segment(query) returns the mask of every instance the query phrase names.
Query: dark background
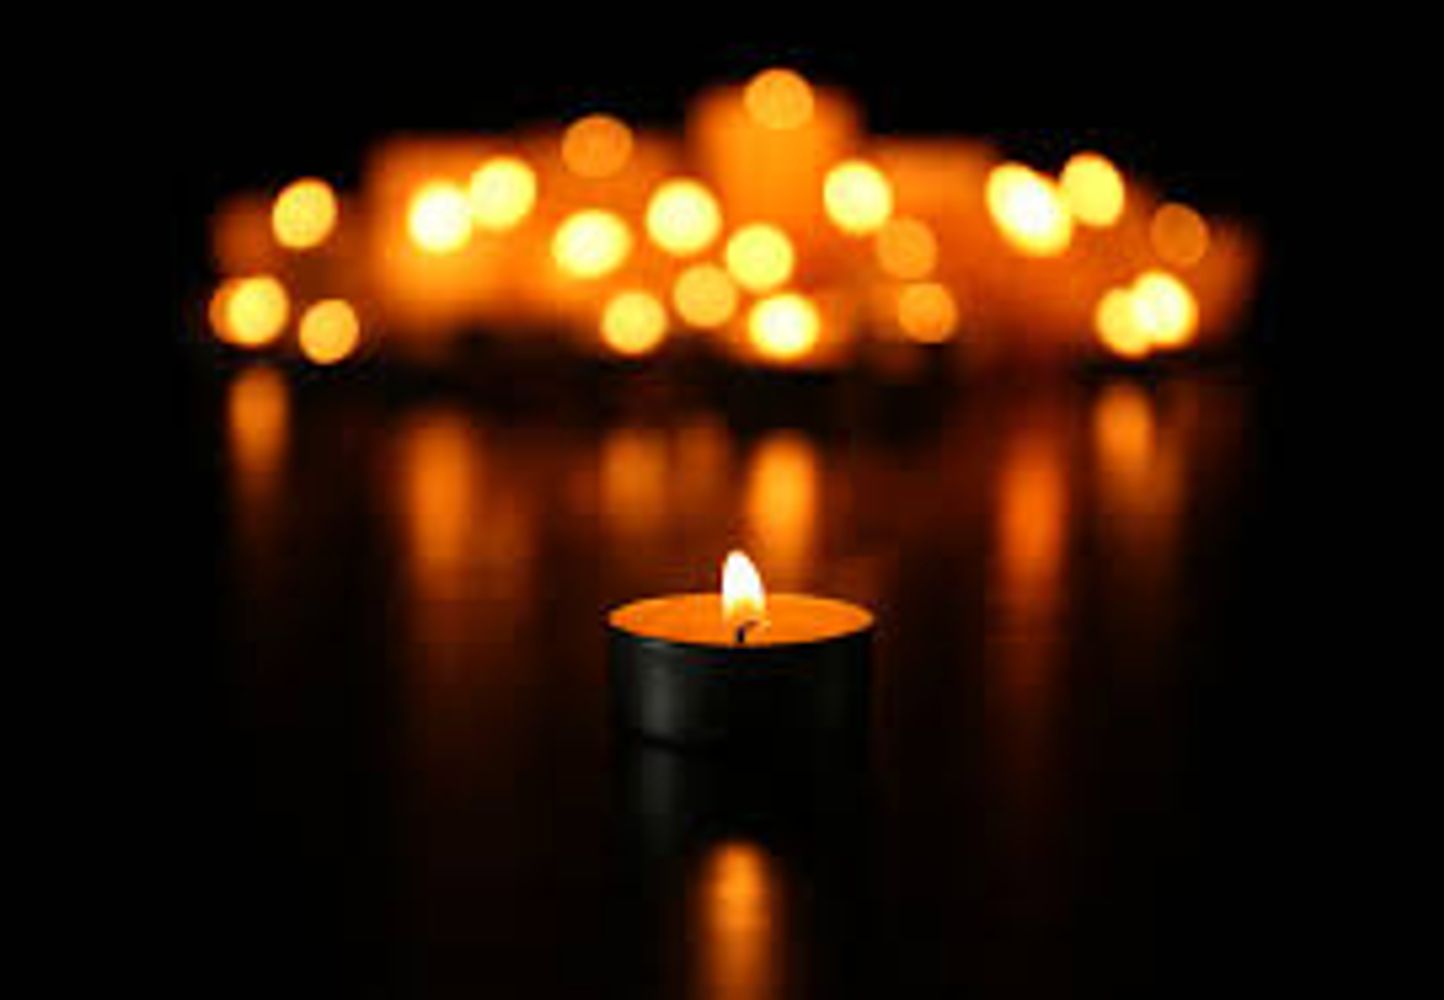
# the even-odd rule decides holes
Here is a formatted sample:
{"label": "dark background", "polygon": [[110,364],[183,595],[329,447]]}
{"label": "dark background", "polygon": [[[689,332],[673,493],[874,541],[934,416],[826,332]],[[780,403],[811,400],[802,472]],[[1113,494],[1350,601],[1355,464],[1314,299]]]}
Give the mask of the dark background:
{"label": "dark background", "polygon": [[[677,901],[692,851],[717,833],[752,835],[776,852],[808,930],[782,950],[806,957],[810,995],[1071,995],[1088,987],[1171,995],[1228,986],[1269,964],[1280,849],[1273,775],[1279,740],[1263,707],[1277,683],[1275,626],[1284,342],[1280,305],[1290,253],[1283,197],[1300,161],[1249,32],[1138,22],[1114,38],[1020,24],[990,43],[991,23],[840,42],[692,42],[649,31],[624,37],[575,29],[556,42],[483,20],[460,23],[445,48],[422,56],[416,29],[366,41],[281,19],[229,35],[207,28],[169,68],[180,85],[170,154],[172,322],[164,330],[174,507],[173,629],[184,760],[172,761],[181,808],[166,852],[178,874],[177,933],[208,992],[268,990],[322,994],[671,995],[674,982],[648,964],[686,962]],[[982,134],[1036,167],[1055,168],[1076,148],[1095,147],[1176,198],[1253,220],[1270,248],[1261,299],[1230,370],[1142,383],[1162,414],[1202,411],[1232,429],[1177,444],[1218,476],[1194,498],[1178,586],[1204,610],[1172,631],[1145,624],[1161,608],[1144,602],[1134,642],[1127,614],[1077,617],[1041,629],[1086,676],[1116,665],[1177,671],[1167,692],[1117,707],[1079,687],[1066,697],[1065,765],[1049,779],[1040,869],[1001,907],[984,843],[997,795],[985,745],[953,729],[981,724],[986,684],[971,674],[891,686],[872,768],[770,777],[754,792],[702,773],[681,847],[653,845],[630,812],[639,764],[598,726],[595,770],[576,747],[523,773],[506,794],[511,821],[466,813],[431,848],[463,888],[438,890],[454,908],[475,894],[476,907],[412,924],[398,811],[391,697],[378,681],[396,653],[386,652],[393,556],[373,536],[349,464],[319,451],[290,517],[331,528],[289,562],[291,582],[261,594],[276,607],[299,595],[315,610],[252,630],[234,609],[255,597],[239,579],[221,399],[229,373],[185,322],[186,308],[208,285],[204,220],[217,198],[236,190],[274,187],[303,172],[352,186],[368,141],[396,129],[505,129],[604,109],[641,124],[676,125],[696,90],[779,63],[855,92],[874,131]],[[899,429],[855,432],[787,407],[728,421],[742,447],[777,426],[803,429],[830,464],[859,451],[902,448],[923,490],[941,440],[906,428],[940,422],[975,443],[979,428],[1035,428],[1069,442],[1099,386],[1084,382],[1054,400],[970,392],[934,411],[884,404]],[[983,618],[950,622],[938,591],[984,592],[985,582],[952,575],[976,556],[964,531],[938,555],[913,545],[906,588],[884,599],[898,626],[884,652],[886,669],[941,660],[990,640]],[[335,387],[300,382],[296,431],[372,453],[417,396],[373,372]],[[514,458],[584,462],[619,418],[613,405],[541,422],[536,452],[523,442],[536,421],[479,399],[443,397]],[[576,619],[678,572],[668,559],[633,577],[589,568],[607,542],[583,526],[567,539],[539,631],[569,630]],[[1110,556],[1083,546],[1068,571],[1081,593]],[[465,860],[469,835],[481,850],[516,852],[515,871]],[[598,647],[585,637],[560,640],[539,656],[594,657]],[[1133,126],[1003,125],[1059,119],[1141,121]],[[798,789],[840,789],[835,800],[797,806]],[[969,706],[958,719],[928,707],[939,696]],[[269,672],[262,696],[237,679],[254,668]],[[950,792],[928,792],[951,773],[964,776]],[[1020,70],[1007,38],[1037,62]],[[1190,30],[1186,46],[1151,40]],[[631,416],[667,425],[667,411]],[[586,820],[607,817],[603,841]],[[817,832],[842,821],[845,836]]]}

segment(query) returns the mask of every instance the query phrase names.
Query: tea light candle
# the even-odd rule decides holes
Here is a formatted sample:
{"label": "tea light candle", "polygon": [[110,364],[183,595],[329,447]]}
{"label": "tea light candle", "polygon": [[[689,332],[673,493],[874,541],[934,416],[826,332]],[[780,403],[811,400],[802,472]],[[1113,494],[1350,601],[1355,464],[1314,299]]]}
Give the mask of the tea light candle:
{"label": "tea light candle", "polygon": [[614,708],[622,725],[646,737],[677,744],[722,744],[815,739],[859,732],[865,725],[873,617],[866,609],[843,601],[800,594],[766,594],[756,569],[744,553],[733,551],[725,561],[721,593],[689,593],[642,600],[615,609],[608,617],[610,678]]}

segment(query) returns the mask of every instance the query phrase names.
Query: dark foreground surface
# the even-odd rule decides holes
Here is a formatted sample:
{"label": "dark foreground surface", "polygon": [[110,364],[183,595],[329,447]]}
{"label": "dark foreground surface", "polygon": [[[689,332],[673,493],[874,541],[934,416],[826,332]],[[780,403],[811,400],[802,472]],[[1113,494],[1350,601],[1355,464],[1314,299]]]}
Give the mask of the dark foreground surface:
{"label": "dark foreground surface", "polygon": [[[256,369],[203,371],[195,381],[186,492],[199,640],[182,689],[195,740],[182,751],[185,912],[205,988],[315,995],[811,997],[944,995],[1069,996],[1088,988],[1167,995],[1238,984],[1259,951],[1270,858],[1255,758],[1267,741],[1254,702],[1273,669],[1265,641],[1272,565],[1270,394],[1256,379],[1230,371],[1142,380],[1096,377],[1028,388],[855,395],[811,388],[780,406],[722,404],[640,382],[579,402],[525,408],[460,393],[398,393],[367,374],[333,379]],[[808,759],[721,761],[636,745],[612,728],[606,690],[604,611],[637,596],[714,587],[725,551],[740,545],[755,558],[770,588],[844,596],[879,616],[870,725],[863,750]]]}

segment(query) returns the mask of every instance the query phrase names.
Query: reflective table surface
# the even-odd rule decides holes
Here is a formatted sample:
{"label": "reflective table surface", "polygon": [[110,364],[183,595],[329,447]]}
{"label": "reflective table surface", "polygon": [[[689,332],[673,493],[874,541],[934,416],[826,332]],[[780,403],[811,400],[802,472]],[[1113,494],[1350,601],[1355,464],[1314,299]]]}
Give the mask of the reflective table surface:
{"label": "reflective table surface", "polygon": [[[1068,996],[1087,988],[1169,995],[1203,983],[1228,984],[1253,945],[1255,742],[1254,694],[1271,668],[1263,646],[1272,532],[1269,398],[1254,377],[1228,370],[1148,378],[1105,376],[945,390],[806,386],[767,393],[688,393],[639,376],[532,404],[443,387],[399,390],[374,372],[334,378],[257,366],[207,369],[194,380],[187,462],[199,638],[195,661],[194,870],[206,966],[226,983],[332,995],[727,997]],[[862,746],[804,759],[722,759],[643,745],[616,730],[607,710],[604,615],[638,596],[712,588],[730,547],[752,555],[770,588],[833,595],[868,605],[878,617],[870,725]]]}

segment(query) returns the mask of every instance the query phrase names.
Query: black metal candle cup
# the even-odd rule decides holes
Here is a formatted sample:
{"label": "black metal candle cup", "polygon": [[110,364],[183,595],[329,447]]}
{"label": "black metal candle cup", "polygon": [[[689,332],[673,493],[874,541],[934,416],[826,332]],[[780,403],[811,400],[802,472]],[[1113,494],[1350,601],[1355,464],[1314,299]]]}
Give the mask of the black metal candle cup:
{"label": "black metal candle cup", "polygon": [[614,610],[608,618],[610,682],[615,714],[623,726],[648,738],[685,746],[742,746],[786,742],[812,742],[860,734],[866,725],[873,616],[862,608],[841,601],[795,594],[769,595],[764,618],[733,625],[724,615],[720,594],[687,594],[637,601]]}

